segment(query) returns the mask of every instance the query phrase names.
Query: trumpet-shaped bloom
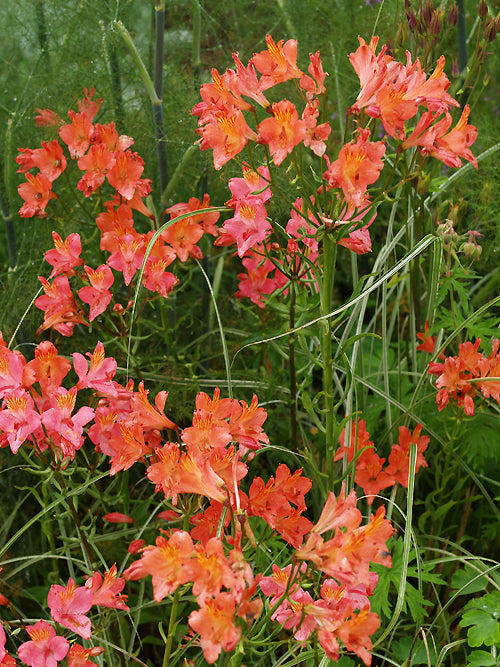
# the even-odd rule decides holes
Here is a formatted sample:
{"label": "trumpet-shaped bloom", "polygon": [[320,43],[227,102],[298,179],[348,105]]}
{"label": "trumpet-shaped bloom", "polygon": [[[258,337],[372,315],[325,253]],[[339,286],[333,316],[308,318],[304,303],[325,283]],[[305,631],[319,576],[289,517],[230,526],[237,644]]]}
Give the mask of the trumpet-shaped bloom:
{"label": "trumpet-shaped bloom", "polygon": [[2,435],[8,442],[14,455],[18,451],[19,447],[38,429],[41,423],[41,419],[39,413],[35,410],[34,403],[30,395],[21,388],[15,390],[5,398],[4,404],[4,408],[0,413],[0,428]]}
{"label": "trumpet-shaped bloom", "polygon": [[350,142],[342,147],[336,160],[330,164],[324,175],[329,187],[338,187],[342,188],[346,201],[357,207],[361,207],[366,203],[365,198],[368,185],[376,182],[383,167],[382,157],[385,153],[385,145],[381,142],[369,142],[370,131],[361,129],[355,142]]}
{"label": "trumpet-shaped bloom", "polygon": [[113,357],[106,358],[102,342],[98,342],[93,353],[86,353],[90,360],[90,367],[84,356],[79,353],[72,353],[73,365],[79,379],[76,389],[91,388],[109,395],[116,392],[113,386],[112,381],[117,369],[117,362]]}
{"label": "trumpet-shaped bloom", "polygon": [[198,610],[192,612],[189,617],[188,622],[191,628],[200,635],[200,641],[206,661],[210,664],[214,663],[220,654],[221,650],[230,651],[235,648],[241,636],[241,627],[235,624],[235,614],[236,610],[234,598],[231,593],[223,592],[205,600]]}
{"label": "trumpet-shaped bloom", "polygon": [[88,116],[85,112],[74,113],[71,109],[68,113],[71,120],[69,124],[62,126],[59,131],[59,135],[68,147],[72,158],[79,158],[85,154],[90,144],[91,135],[93,128],[92,123]]}
{"label": "trumpet-shaped bloom", "polygon": [[253,55],[251,61],[255,67],[262,75],[259,83],[259,87],[261,91],[268,89],[279,83],[294,78],[298,78],[302,77],[303,73],[296,65],[297,57],[297,41],[290,39],[285,44],[283,39],[276,44],[271,36],[267,34],[266,39],[267,49],[259,53]]}
{"label": "trumpet-shaped bloom", "polygon": [[[260,198],[253,195],[249,195],[244,199],[236,201],[235,215],[224,222],[223,227],[226,236],[228,235],[237,244],[239,257],[243,257],[249,250],[266,239],[272,231],[272,227],[270,223],[267,219],[267,211]],[[223,237],[225,246],[227,243],[227,239]]]}
{"label": "trumpet-shaped bloom", "polygon": [[305,138],[307,127],[306,121],[299,120],[297,111],[293,103],[287,100],[282,100],[272,105],[272,117],[264,119],[258,126],[258,142],[269,145],[269,151],[273,157],[273,161],[276,166],[280,165],[293,148]]}
{"label": "trumpet-shaped bloom", "polygon": [[20,217],[31,217],[36,216],[41,218],[46,217],[45,209],[50,199],[57,197],[52,191],[52,184],[45,174],[41,173],[35,176],[28,172],[26,175],[27,181],[18,186],[19,195],[26,201],[19,211]]}
{"label": "trumpet-shaped bloom", "polygon": [[114,281],[114,276],[108,265],[101,265],[95,270],[88,266],[83,267],[88,277],[90,284],[80,289],[78,293],[79,298],[85,303],[90,305],[89,320],[92,321],[97,317],[104,312],[112,299],[112,295],[109,289]]}
{"label": "trumpet-shaped bloom", "polygon": [[54,267],[49,277],[52,278],[60,273],[68,276],[72,276],[76,274],[75,267],[84,264],[83,259],[80,258],[81,249],[81,244],[80,235],[76,233],[71,234],[63,241],[59,234],[53,231],[52,235],[55,247],[45,252],[44,255],[45,260]]}
{"label": "trumpet-shaped bloom", "polygon": [[56,630],[45,621],[41,620],[34,625],[25,627],[31,639],[31,640],[20,645],[18,651],[19,658],[25,663],[31,667],[57,667],[57,662],[65,658],[69,649],[69,642],[63,637],[56,635]]}
{"label": "trumpet-shaped bloom", "polygon": [[48,605],[50,609],[52,618],[63,626],[72,630],[85,639],[89,639],[91,635],[91,621],[86,615],[92,605],[92,593],[87,587],[76,587],[74,581],[70,578],[66,587],[58,585],[54,585],[50,588],[47,599]]}
{"label": "trumpet-shaped bloom", "polygon": [[241,111],[233,106],[215,111],[206,118],[200,118],[199,124],[204,126],[199,128],[197,132],[201,137],[200,149],[205,150],[209,148],[213,149],[214,168],[219,169],[230,160],[241,152],[249,139],[256,140],[257,136],[248,126]]}
{"label": "trumpet-shaped bloom", "polygon": [[189,533],[182,531],[175,531],[168,539],[162,536],[156,537],[156,546],[147,546],[142,549],[142,555],[140,559],[128,567],[123,574],[124,578],[128,580],[139,580],[151,574],[152,577],[154,601],[158,603],[167,595],[175,591],[178,586],[187,582],[189,578],[183,565],[193,556],[194,546]]}
{"label": "trumpet-shaped bloom", "polygon": [[120,594],[125,585],[125,579],[117,576],[117,571],[116,564],[113,564],[109,571],[105,572],[104,579],[100,573],[96,572],[86,581],[85,586],[92,594],[92,605],[102,606],[104,607],[120,609],[126,611],[130,611],[126,603],[127,596]]}

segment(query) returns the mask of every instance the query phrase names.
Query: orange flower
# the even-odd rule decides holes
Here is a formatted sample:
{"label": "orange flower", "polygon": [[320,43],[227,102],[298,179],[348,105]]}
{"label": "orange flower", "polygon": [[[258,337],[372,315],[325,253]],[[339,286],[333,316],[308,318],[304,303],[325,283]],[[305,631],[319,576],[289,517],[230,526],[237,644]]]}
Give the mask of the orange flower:
{"label": "orange flower", "polygon": [[307,126],[305,120],[299,120],[297,111],[293,103],[285,99],[272,105],[272,117],[264,119],[258,126],[258,141],[264,144],[268,144],[275,165],[279,166],[296,145],[302,141],[306,135]]}
{"label": "orange flower", "polygon": [[241,111],[233,106],[215,111],[207,117],[202,117],[199,122],[203,126],[196,130],[201,137],[200,150],[212,148],[215,169],[219,169],[236,155],[240,153],[249,139],[255,140],[257,135],[249,128]]}
{"label": "orange flower", "polygon": [[168,539],[162,536],[157,537],[155,546],[146,546],[142,551],[141,559],[129,566],[122,575],[126,580],[138,580],[152,574],[154,600],[157,604],[167,595],[175,591],[177,587],[188,581],[184,569],[184,563],[193,556],[194,546],[189,533],[182,531],[175,531]]}
{"label": "orange flower", "polygon": [[254,55],[251,60],[256,69],[263,75],[260,80],[259,85],[261,91],[265,90],[281,82],[287,81],[292,78],[298,78],[302,77],[303,73],[296,65],[297,55],[297,40],[288,40],[284,45],[284,39],[275,44],[271,35],[266,36],[267,51],[263,51]]}
{"label": "orange flower", "polygon": [[409,466],[410,444],[417,444],[417,456],[415,469],[415,473],[422,467],[428,467],[422,453],[427,449],[430,438],[427,436],[421,436],[422,425],[418,424],[415,428],[412,434],[407,427],[399,427],[399,444],[393,446],[389,458],[389,464],[385,472],[408,489]]}
{"label": "orange flower", "polygon": [[323,176],[327,181],[330,188],[335,187],[342,188],[346,201],[354,206],[361,207],[366,201],[366,192],[368,185],[376,182],[384,165],[381,159],[385,153],[385,145],[381,142],[372,142],[368,141],[370,134],[369,129],[360,129],[355,143],[351,142],[342,147],[337,160],[330,164]]}
{"label": "orange flower", "polygon": [[40,172],[38,175],[34,176],[30,173],[26,173],[27,182],[23,183],[18,186],[19,195],[26,201],[19,211],[20,217],[31,217],[36,216],[41,218],[46,217],[45,209],[50,199],[57,197],[52,191],[52,186],[51,182],[46,175]]}
{"label": "orange flower", "polygon": [[200,641],[206,661],[210,664],[214,663],[222,650],[230,651],[235,648],[241,636],[241,627],[234,624],[235,616],[235,602],[232,593],[222,592],[210,599],[207,599],[200,609],[191,613],[188,620],[190,627],[200,635]]}

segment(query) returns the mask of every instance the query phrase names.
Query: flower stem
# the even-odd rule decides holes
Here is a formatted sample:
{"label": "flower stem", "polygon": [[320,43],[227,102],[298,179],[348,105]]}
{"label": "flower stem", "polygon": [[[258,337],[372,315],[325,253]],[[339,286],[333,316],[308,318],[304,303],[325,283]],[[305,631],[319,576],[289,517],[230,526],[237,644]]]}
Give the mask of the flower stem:
{"label": "flower stem", "polygon": [[[332,354],[332,340],[331,323],[328,317],[320,323],[322,327],[321,344],[323,383],[326,435],[325,450],[327,481],[328,479],[328,489],[333,489],[334,447],[334,439],[337,425],[333,408],[333,377]],[[332,311],[332,301],[336,254],[336,245],[334,240],[329,234],[325,234],[323,245],[323,254],[324,266],[323,281],[321,295],[321,315],[325,316]]]}

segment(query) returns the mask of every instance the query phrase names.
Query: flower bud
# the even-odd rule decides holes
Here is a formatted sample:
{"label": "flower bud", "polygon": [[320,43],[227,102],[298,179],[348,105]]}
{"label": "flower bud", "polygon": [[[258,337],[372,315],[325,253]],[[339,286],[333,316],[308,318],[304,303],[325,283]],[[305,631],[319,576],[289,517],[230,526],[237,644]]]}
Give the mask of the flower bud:
{"label": "flower bud", "polygon": [[477,10],[478,16],[481,18],[485,18],[488,14],[488,7],[486,1],[487,0],[480,0]]}
{"label": "flower bud", "polygon": [[453,227],[453,220],[448,219],[443,222],[439,224],[436,230],[437,235],[441,237],[445,246],[449,246],[458,236]]}
{"label": "flower bud", "polygon": [[436,11],[433,16],[430,23],[429,30],[432,35],[438,36],[442,32],[443,24],[443,16],[440,11]]}
{"label": "flower bud", "polygon": [[447,20],[449,26],[454,26],[457,24],[458,20],[458,8],[457,6],[454,2],[453,4],[448,11],[448,15]]}
{"label": "flower bud", "polygon": [[482,251],[482,247],[473,242],[467,242],[462,245],[460,249],[464,254],[466,258],[478,261]]}
{"label": "flower bud", "polygon": [[414,31],[416,29],[417,23],[416,17],[415,14],[411,8],[410,10],[406,12],[407,19],[410,31]]}
{"label": "flower bud", "polygon": [[430,0],[426,0],[426,2],[422,12],[422,17],[424,27],[429,27],[434,16],[434,8],[432,3]]}

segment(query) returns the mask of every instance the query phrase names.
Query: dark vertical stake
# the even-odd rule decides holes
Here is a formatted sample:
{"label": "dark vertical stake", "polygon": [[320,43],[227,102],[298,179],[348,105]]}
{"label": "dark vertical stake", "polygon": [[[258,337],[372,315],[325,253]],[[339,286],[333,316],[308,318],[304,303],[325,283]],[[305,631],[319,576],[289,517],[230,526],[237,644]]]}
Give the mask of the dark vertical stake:
{"label": "dark vertical stake", "polygon": [[[468,60],[467,55],[467,40],[465,18],[465,13],[464,0],[458,0],[457,36],[458,40],[458,64],[460,77],[462,82],[465,80],[467,64]],[[468,95],[465,89],[460,99],[462,110],[466,103]]]}
{"label": "dark vertical stake", "polygon": [[159,101],[158,103],[153,103],[153,116],[157,149],[159,179],[161,194],[165,189],[168,182],[168,164],[166,146],[166,140],[164,126],[162,100],[163,81],[164,47],[165,13],[165,5],[164,0],[155,0],[155,43],[154,66],[154,88]]}

